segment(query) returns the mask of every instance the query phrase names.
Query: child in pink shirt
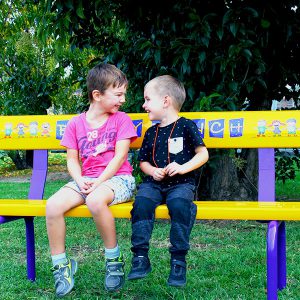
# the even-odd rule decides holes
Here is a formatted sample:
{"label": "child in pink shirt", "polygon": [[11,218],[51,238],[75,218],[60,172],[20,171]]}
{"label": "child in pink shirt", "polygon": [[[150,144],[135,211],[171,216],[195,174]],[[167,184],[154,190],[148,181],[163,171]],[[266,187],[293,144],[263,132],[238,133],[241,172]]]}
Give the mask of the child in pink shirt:
{"label": "child in pink shirt", "polygon": [[135,140],[137,135],[131,120],[124,112],[119,112],[119,108],[125,101],[125,95],[128,83],[125,75],[115,66],[108,64],[99,64],[89,71],[87,78],[87,87],[89,95],[90,105],[88,111],[72,118],[67,125],[61,144],[67,148],[67,164],[68,170],[73,179],[47,200],[46,217],[47,229],[53,265],[52,271],[54,276],[56,293],[60,298],[70,292],[74,285],[74,275],[77,270],[77,262],[73,259],[66,257],[65,242],[66,231],[64,215],[70,209],[85,203],[92,214],[98,231],[104,241],[106,262],[105,289],[109,291],[119,290],[124,285],[124,261],[117,242],[114,218],[109,208],[110,205],[128,201],[133,195],[135,188],[135,181],[132,175],[132,168],[127,159],[130,143]]}

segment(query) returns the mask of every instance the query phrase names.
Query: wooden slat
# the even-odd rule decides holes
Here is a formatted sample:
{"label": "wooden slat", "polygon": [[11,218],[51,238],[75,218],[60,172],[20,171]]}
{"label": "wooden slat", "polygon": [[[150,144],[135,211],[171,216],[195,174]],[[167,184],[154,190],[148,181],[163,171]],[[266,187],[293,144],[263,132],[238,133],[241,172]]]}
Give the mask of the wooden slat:
{"label": "wooden slat", "polygon": [[[300,147],[299,131],[300,117],[300,110],[294,110],[290,111],[249,111],[227,112],[182,112],[180,115],[193,120],[197,124],[200,133],[204,139],[205,143],[208,148],[296,148]],[[33,115],[29,116],[0,116],[0,150],[23,149],[65,149],[59,145],[67,123],[74,115]],[[137,130],[139,137],[131,146],[131,148],[140,148],[145,131],[154,124],[149,119],[147,113],[133,113],[128,115],[130,116]],[[296,135],[288,133],[289,128],[288,124],[291,120],[295,120]],[[258,127],[260,122],[265,122],[265,134],[259,136]],[[29,126],[37,126],[37,135],[33,136]],[[7,136],[10,131],[8,125],[12,130],[11,134]],[[277,122],[277,131],[274,122]],[[20,131],[20,126],[23,127]]]}
{"label": "wooden slat", "polygon": [[[198,208],[197,219],[250,220],[300,220],[300,202],[272,202],[240,201],[195,201]],[[0,202],[0,215],[5,216],[45,216],[46,200],[2,199]],[[116,218],[130,218],[130,212],[132,208],[132,202],[125,203],[112,206],[110,208]],[[84,204],[69,211],[65,216],[72,217],[91,217],[90,213]],[[168,211],[166,205],[160,205],[156,211],[156,218],[165,219],[169,219]]]}

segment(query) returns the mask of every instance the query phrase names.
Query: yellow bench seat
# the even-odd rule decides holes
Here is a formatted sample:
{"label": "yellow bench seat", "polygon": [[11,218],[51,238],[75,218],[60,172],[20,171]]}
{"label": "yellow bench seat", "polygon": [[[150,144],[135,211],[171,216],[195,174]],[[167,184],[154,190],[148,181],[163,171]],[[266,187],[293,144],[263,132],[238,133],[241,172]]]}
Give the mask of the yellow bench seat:
{"label": "yellow bench seat", "polygon": [[[300,202],[268,202],[246,201],[194,201],[198,208],[197,215],[197,219],[206,219],[251,220],[300,220]],[[0,215],[5,216],[45,216],[46,210],[46,200],[11,199],[0,199]],[[112,206],[110,208],[116,218],[131,218],[130,213],[133,201]],[[82,205],[75,208],[66,213],[66,216],[71,217],[92,217],[86,205]],[[160,205],[156,210],[156,218],[163,219],[168,219],[169,217],[168,210],[166,205]]]}

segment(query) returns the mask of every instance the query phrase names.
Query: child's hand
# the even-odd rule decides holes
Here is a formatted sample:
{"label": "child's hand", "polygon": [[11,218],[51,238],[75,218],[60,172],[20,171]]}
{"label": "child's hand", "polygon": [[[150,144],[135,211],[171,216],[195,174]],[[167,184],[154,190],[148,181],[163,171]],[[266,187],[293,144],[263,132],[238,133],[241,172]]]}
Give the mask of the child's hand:
{"label": "child's hand", "polygon": [[153,179],[157,181],[159,181],[163,180],[166,175],[165,169],[163,168],[155,168],[152,174]]}
{"label": "child's hand", "polygon": [[86,191],[82,193],[89,194],[95,190],[101,183],[101,182],[94,181],[89,184],[89,188],[85,190]]}
{"label": "child's hand", "polygon": [[171,177],[177,174],[184,174],[183,166],[175,162],[173,162],[169,164],[165,169],[166,174]]}
{"label": "child's hand", "polygon": [[85,194],[89,194],[91,192],[89,191],[94,184],[94,182],[89,180],[89,179],[82,177],[77,181],[77,183],[79,187],[81,192]]}

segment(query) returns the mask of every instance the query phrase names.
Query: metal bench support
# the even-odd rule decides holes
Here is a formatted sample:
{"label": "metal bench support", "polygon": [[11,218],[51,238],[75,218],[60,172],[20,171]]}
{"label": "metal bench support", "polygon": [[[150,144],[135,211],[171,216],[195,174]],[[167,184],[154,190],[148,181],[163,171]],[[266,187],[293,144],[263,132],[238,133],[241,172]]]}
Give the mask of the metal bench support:
{"label": "metal bench support", "polygon": [[[45,185],[47,176],[48,162],[48,150],[34,150],[34,154],[33,167],[28,198],[29,199],[43,199]],[[35,247],[34,224],[34,217],[25,217],[26,231],[26,239],[27,261],[27,275],[28,279],[33,281],[36,279],[35,256]]]}
{"label": "metal bench support", "polygon": [[[286,247],[285,226],[285,222],[272,221],[268,223],[267,237],[266,235],[267,243],[267,248],[266,252],[267,258],[267,300],[277,300],[278,298],[277,291],[286,287]],[[258,197],[258,201],[275,201],[275,152],[273,148],[265,148],[259,149],[258,156],[259,164]]]}

